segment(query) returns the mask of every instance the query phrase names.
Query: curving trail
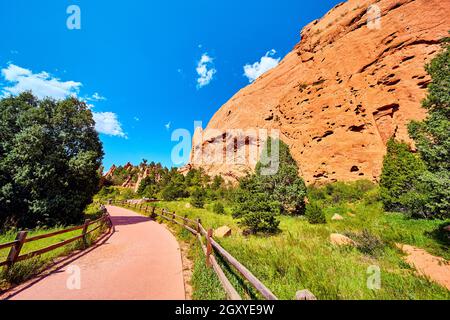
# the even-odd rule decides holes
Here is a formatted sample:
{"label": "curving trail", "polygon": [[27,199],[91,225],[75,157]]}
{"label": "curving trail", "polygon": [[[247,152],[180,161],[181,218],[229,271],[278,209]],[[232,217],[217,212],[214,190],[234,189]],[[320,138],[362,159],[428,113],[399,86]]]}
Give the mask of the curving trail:
{"label": "curving trail", "polygon": [[[33,300],[87,300],[91,299],[110,300],[132,300],[141,299],[148,300],[185,299],[185,293],[181,255],[179,246],[173,235],[163,226],[130,210],[109,206],[108,210],[112,217],[115,232],[101,241],[96,245],[89,249],[62,260],[56,268],[16,288],[2,299]],[[76,277],[79,270],[80,278]],[[80,283],[80,289],[76,288]]]}

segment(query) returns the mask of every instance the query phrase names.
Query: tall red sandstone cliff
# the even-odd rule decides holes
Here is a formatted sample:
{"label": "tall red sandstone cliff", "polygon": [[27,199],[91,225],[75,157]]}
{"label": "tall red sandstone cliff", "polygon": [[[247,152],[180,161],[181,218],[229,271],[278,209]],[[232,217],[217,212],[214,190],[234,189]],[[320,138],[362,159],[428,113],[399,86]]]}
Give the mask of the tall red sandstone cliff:
{"label": "tall red sandstone cliff", "polygon": [[[199,138],[200,131],[194,139],[193,154],[203,149],[206,156],[213,151],[225,152],[225,145],[234,144],[234,153],[250,144],[260,145],[259,138],[249,139],[244,143],[236,144],[232,137],[219,134],[227,129],[272,128],[280,130],[282,140],[288,144],[307,184],[343,180],[370,179],[375,180],[379,178],[387,140],[392,136],[398,139],[408,141],[407,125],[410,120],[423,118],[425,114],[420,101],[425,97],[427,84],[431,81],[423,67],[441,50],[440,40],[448,35],[450,28],[450,0],[385,0],[375,1],[351,0],[335,7],[322,18],[307,25],[301,32],[301,40],[279,65],[239,92],[217,111],[206,128],[203,140]],[[193,163],[192,166],[203,166],[211,175],[220,174],[230,177],[239,177],[254,164],[228,164],[224,163],[202,164]],[[378,7],[381,13],[380,28],[369,28],[367,22],[368,18]],[[371,4],[378,5],[368,10]]]}

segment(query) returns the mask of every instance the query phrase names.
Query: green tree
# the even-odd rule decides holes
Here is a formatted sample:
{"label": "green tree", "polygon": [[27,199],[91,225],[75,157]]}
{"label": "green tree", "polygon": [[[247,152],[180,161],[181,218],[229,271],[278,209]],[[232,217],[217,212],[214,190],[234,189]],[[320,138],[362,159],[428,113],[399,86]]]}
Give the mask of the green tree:
{"label": "green tree", "polygon": [[225,183],[224,179],[220,176],[216,175],[215,177],[214,175],[213,181],[211,185],[211,189],[215,191],[216,191],[223,187],[224,183]]}
{"label": "green tree", "polygon": [[380,182],[380,194],[385,210],[392,211],[407,211],[408,207],[407,200],[403,197],[406,193],[414,190],[416,181],[426,169],[422,160],[417,156],[410,152],[409,146],[405,143],[395,141],[394,139],[390,139],[387,144],[387,153],[384,159],[382,172]]}
{"label": "green tree", "polygon": [[423,102],[423,107],[428,110],[428,115],[425,120],[420,122],[414,121],[409,125],[409,132],[411,136],[415,141],[419,153],[426,165],[427,169],[418,179],[415,194],[423,201],[418,201],[418,198],[410,194],[409,198],[414,205],[413,209],[422,216],[429,217],[433,217],[446,218],[450,217],[450,98],[450,48],[448,37],[445,42],[445,47],[442,53],[438,54],[426,67],[427,72],[431,75],[432,81],[428,87],[428,94],[426,98]]}
{"label": "green tree", "polygon": [[[293,158],[287,145],[282,140],[274,140],[275,146],[278,142],[278,161],[272,161],[258,162],[256,169],[256,184],[260,190],[266,194],[273,201],[277,201],[281,206],[280,210],[282,214],[295,215],[300,215],[305,213],[305,200],[307,192],[306,186],[303,179],[299,175],[299,169],[297,163]],[[272,152],[272,139],[269,138],[266,144],[266,151],[263,152],[262,157],[274,158]],[[274,165],[279,167],[273,174],[264,174],[264,170]]]}
{"label": "green tree", "polygon": [[416,143],[418,151],[425,162],[429,171],[435,172],[450,171],[450,45],[447,45],[444,51],[431,61],[426,67],[427,72],[431,75],[432,81],[428,87],[428,95],[423,102],[423,106],[428,112],[427,118],[421,122],[413,121],[409,126],[409,133]]}
{"label": "green tree", "polygon": [[385,208],[389,210],[399,210],[404,211],[413,216],[429,218],[450,218],[450,107],[450,47],[447,39],[443,52],[437,55],[426,67],[427,72],[431,75],[432,81],[428,88],[428,96],[423,102],[423,107],[427,109],[428,114],[425,120],[420,122],[416,121],[411,122],[408,128],[410,135],[414,140],[420,157],[411,154],[406,145],[393,142],[388,143],[388,153],[385,159],[381,181],[381,195]]}
{"label": "green tree", "polygon": [[196,188],[193,192],[191,196],[190,204],[195,207],[198,208],[203,208],[205,203],[206,193],[206,191],[202,188]]}
{"label": "green tree", "polygon": [[86,104],[74,98],[69,98],[63,101],[57,101],[50,99],[39,100],[30,93],[23,93],[16,97],[10,97],[0,100],[0,224],[7,222],[22,227],[34,227],[38,225],[73,224],[82,221],[84,208],[91,202],[93,196],[98,190],[100,178],[99,170],[103,155],[102,146],[96,131],[92,114]]}

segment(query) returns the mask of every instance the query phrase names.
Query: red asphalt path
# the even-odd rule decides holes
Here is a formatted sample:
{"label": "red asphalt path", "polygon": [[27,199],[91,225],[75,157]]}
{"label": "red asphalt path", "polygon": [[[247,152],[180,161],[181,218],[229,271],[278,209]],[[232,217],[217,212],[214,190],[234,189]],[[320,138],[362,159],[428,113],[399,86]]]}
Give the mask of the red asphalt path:
{"label": "red asphalt path", "polygon": [[162,225],[127,209],[110,206],[107,208],[112,218],[115,231],[97,245],[63,260],[60,266],[50,272],[25,283],[7,293],[2,299],[29,300],[88,300],[92,299],[107,300],[167,300],[171,299],[180,300],[185,299],[185,294],[180,247],[174,236]]}

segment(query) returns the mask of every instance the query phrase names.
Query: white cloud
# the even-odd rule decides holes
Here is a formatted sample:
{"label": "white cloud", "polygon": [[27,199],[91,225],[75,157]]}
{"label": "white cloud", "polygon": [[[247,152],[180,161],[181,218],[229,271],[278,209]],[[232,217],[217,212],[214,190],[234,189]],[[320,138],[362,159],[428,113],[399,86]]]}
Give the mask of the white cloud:
{"label": "white cloud", "polygon": [[244,67],[244,74],[249,80],[249,82],[253,82],[255,80],[260,76],[269,70],[277,66],[281,58],[272,58],[277,52],[273,49],[265,54],[260,60],[252,64],[246,64]]}
{"label": "white cloud", "polygon": [[48,97],[59,99],[63,99],[74,94],[76,96],[83,83],[72,81],[62,81],[59,79],[52,76],[48,72],[33,73],[31,70],[20,67],[10,63],[7,68],[3,68],[1,72],[6,81],[10,82],[11,86],[5,87],[4,86],[2,94],[5,95],[11,94],[12,95],[16,95],[22,92],[31,90],[35,96],[41,99]]}
{"label": "white cloud", "polygon": [[170,130],[171,124],[171,122],[169,122],[165,125],[166,129],[166,130]]}
{"label": "white cloud", "polygon": [[213,59],[206,53],[204,53],[198,63],[196,70],[199,77],[197,80],[197,88],[199,89],[209,84],[212,80],[214,76],[214,75],[217,71],[214,67]]}
{"label": "white cloud", "polygon": [[93,117],[96,124],[96,130],[100,133],[112,136],[116,136],[120,137],[127,138],[126,134],[124,133],[120,123],[116,114],[112,112],[93,112]]}
{"label": "white cloud", "polygon": [[89,99],[92,101],[103,101],[107,99],[99,94],[100,93],[95,92]]}
{"label": "white cloud", "polygon": [[[2,88],[1,95],[17,95],[25,91],[30,91],[40,99],[48,97],[58,100],[62,100],[69,96],[73,96],[77,97],[82,83],[73,81],[62,81],[46,72],[34,73],[32,71],[10,63],[7,67],[1,70],[1,74],[10,86]],[[112,136],[116,136],[126,138],[126,134],[124,132],[116,114],[111,112],[92,112],[94,120],[96,123],[96,130],[100,133]],[[98,93],[94,93],[91,97],[85,98],[80,100],[87,101],[96,101],[107,100]],[[88,108],[92,110],[95,106],[87,103]]]}

